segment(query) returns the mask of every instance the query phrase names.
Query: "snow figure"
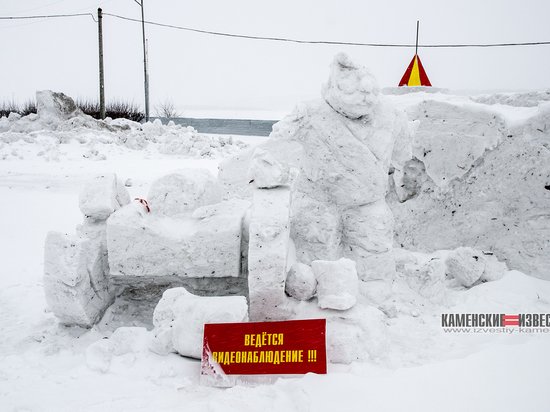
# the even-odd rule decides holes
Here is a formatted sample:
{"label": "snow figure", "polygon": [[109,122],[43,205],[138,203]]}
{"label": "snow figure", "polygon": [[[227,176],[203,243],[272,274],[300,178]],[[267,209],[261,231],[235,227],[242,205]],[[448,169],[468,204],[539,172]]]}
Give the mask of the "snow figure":
{"label": "snow figure", "polygon": [[[360,280],[391,279],[396,268],[392,254],[393,232],[393,216],[385,201],[388,186],[390,167],[396,180],[402,176],[403,164],[411,158],[411,153],[406,118],[387,104],[380,94],[376,81],[367,69],[356,65],[344,54],[337,54],[331,66],[329,80],[322,90],[323,100],[306,103],[296,108],[294,113],[275,125],[269,140],[261,147],[269,152],[279,161],[299,170],[294,179],[291,212],[291,236],[295,243],[298,261],[308,264],[315,260],[336,260],[344,256],[356,262]],[[224,180],[224,165],[222,165],[220,178]]]}

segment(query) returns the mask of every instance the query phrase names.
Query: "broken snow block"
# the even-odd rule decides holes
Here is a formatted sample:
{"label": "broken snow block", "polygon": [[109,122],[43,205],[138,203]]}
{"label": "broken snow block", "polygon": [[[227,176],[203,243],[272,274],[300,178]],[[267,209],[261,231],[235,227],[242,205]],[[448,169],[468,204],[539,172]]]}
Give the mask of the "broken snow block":
{"label": "broken snow block", "polygon": [[290,226],[289,221],[291,194],[289,187],[280,187],[272,189],[254,189],[249,231],[248,276],[250,307],[250,317],[253,321],[276,320],[285,319],[288,315],[286,308],[285,282],[286,278],[286,263],[289,246],[289,238]]}
{"label": "broken snow block", "polygon": [[117,179],[115,174],[111,173],[97,176],[88,181],[81,191],[79,197],[79,204],[81,212],[88,218],[95,220],[105,220],[116,210],[130,202],[130,197],[123,183]]}
{"label": "broken snow block", "polygon": [[221,187],[216,178],[207,169],[182,169],[160,178],[153,182],[148,194],[148,200],[152,213],[163,216],[174,217],[180,217],[190,213],[199,207],[217,203],[221,201]]}
{"label": "broken snow block", "polygon": [[130,204],[112,214],[107,223],[107,240],[109,255],[110,274],[114,277],[146,277],[153,278],[165,276],[174,276],[182,278],[207,278],[238,277],[240,273],[242,222],[249,204],[245,202],[238,205],[217,208],[213,205],[207,209],[198,209],[196,217],[176,218],[155,215],[154,213],[144,213],[139,204]]}
{"label": "broken snow block", "polygon": [[453,278],[457,280],[459,284],[466,287],[470,287],[480,279],[485,269],[485,261],[482,252],[468,247],[459,247],[450,253],[445,262],[447,268],[446,273]]}
{"label": "broken snow block", "polygon": [[63,324],[89,327],[96,323],[114,299],[113,292],[110,288],[107,276],[108,270],[107,253],[104,242],[100,238],[92,239],[50,231],[47,236],[45,246],[44,275],[44,286],[48,307]]}
{"label": "broken snow block", "polygon": [[440,259],[432,259],[424,264],[405,266],[404,271],[407,275],[406,280],[409,287],[424,297],[435,301],[443,299],[445,290],[445,273],[446,267],[444,262]]}
{"label": "broken snow block", "polygon": [[50,90],[36,91],[36,96],[37,114],[42,118],[52,118],[61,120],[65,120],[77,116],[82,115],[82,111],[77,106],[72,98],[60,92],[54,92]]}
{"label": "broken snow block", "polygon": [[153,332],[154,336],[150,349],[160,354],[172,352],[176,352],[184,356],[200,359],[202,355],[204,323],[220,323],[243,322],[248,321],[248,305],[244,296],[199,297],[190,293],[183,287],[166,289],[154,312],[153,318],[154,328]]}
{"label": "broken snow block", "polygon": [[358,292],[358,279],[355,261],[346,258],[342,258],[336,261],[332,261],[316,260],[311,263],[312,268],[318,283],[317,286],[317,292],[318,304],[320,308],[327,309],[348,310],[356,304]]}
{"label": "broken snow block", "polygon": [[258,148],[254,151],[248,171],[248,180],[257,188],[273,188],[279,186],[287,185],[289,182],[289,168],[287,164],[282,164],[275,159],[273,155],[264,149]]}
{"label": "broken snow block", "polygon": [[309,300],[314,296],[317,286],[317,281],[310,266],[299,262],[293,264],[288,273],[285,285],[285,290],[287,294],[299,300]]}

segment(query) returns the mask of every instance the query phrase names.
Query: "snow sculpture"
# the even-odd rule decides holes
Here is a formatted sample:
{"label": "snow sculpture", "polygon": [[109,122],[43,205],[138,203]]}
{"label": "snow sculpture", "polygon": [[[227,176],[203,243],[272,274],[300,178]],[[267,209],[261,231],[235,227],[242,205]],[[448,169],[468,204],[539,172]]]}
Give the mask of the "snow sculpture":
{"label": "snow sculpture", "polygon": [[357,303],[358,287],[358,280],[355,262],[349,259],[342,258],[336,261],[331,261],[317,260],[312,262],[312,268],[317,281],[317,294],[318,304],[320,308],[327,309],[348,310]]}
{"label": "snow sculpture", "polygon": [[246,322],[248,318],[248,308],[245,296],[205,297],[195,296],[182,287],[166,290],[154,311],[153,319],[154,329],[154,337],[150,348],[157,353],[164,354],[176,352],[182,355],[200,359],[202,354],[203,327],[205,323]]}
{"label": "snow sculpture", "polygon": [[[401,177],[404,163],[412,157],[406,116],[389,106],[380,94],[374,78],[366,69],[356,65],[344,54],[338,54],[332,63],[329,81],[323,88],[323,100],[300,105],[292,114],[275,125],[269,140],[259,148],[268,152],[280,163],[300,171],[292,180],[291,236],[296,246],[298,261],[308,264],[317,259],[334,260],[344,256],[356,261],[360,280],[387,279],[394,277],[395,265],[392,254],[393,232],[393,216],[385,201],[390,167]],[[243,164],[251,163],[253,155],[249,152],[220,165],[220,179],[224,185],[227,197],[233,194],[245,197],[250,195],[248,183],[242,177]]]}

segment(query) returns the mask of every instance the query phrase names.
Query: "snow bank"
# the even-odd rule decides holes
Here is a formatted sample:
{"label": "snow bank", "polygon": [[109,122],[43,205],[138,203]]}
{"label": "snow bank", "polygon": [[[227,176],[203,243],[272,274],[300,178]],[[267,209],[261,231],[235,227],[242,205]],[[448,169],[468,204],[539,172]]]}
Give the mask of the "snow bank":
{"label": "snow bank", "polygon": [[[49,91],[39,91],[37,95],[37,114],[32,114],[22,117],[13,113],[9,116],[0,118],[0,159],[17,158],[30,155],[42,157],[47,160],[59,160],[66,155],[61,148],[74,142],[81,147],[78,156],[93,160],[104,160],[113,150],[113,146],[133,150],[146,150],[154,153],[199,158],[213,158],[231,155],[248,146],[240,141],[234,141],[231,136],[210,136],[197,133],[195,129],[173,124],[164,125],[158,120],[142,124],[125,119],[113,119],[97,120],[83,113],[76,106],[71,98],[63,94]],[[12,149],[15,144],[21,146],[20,150]]]}
{"label": "snow bank", "polygon": [[550,90],[545,90],[543,91],[534,91],[519,93],[504,93],[488,94],[471,97],[473,101],[489,105],[499,104],[517,107],[532,107],[537,106],[542,103],[550,101]]}
{"label": "snow bank", "polygon": [[205,323],[219,323],[244,322],[248,320],[248,306],[244,296],[217,297],[199,297],[190,293],[184,288],[174,288],[166,290],[154,311],[153,322],[155,327],[153,331],[154,337],[150,349],[160,354],[176,352],[184,356],[200,359],[202,355],[203,332]]}

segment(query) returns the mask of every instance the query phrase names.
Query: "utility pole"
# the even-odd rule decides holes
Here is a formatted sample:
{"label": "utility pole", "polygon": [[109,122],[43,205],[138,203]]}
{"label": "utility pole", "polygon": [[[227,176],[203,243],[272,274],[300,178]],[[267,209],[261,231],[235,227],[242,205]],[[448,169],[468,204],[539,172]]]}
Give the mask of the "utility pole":
{"label": "utility pole", "polygon": [[138,1],[134,0],[141,8],[142,24],[142,33],[143,49],[144,71],[144,83],[145,105],[145,122],[149,121],[149,84],[148,80],[147,59],[147,51],[145,33],[144,13],[143,0]]}
{"label": "utility pole", "polygon": [[418,54],[418,46],[419,30],[419,21],[417,20],[416,37],[415,56],[416,55]]}
{"label": "utility pole", "polygon": [[106,114],[105,107],[104,82],[104,73],[103,50],[103,41],[102,18],[102,9],[98,7],[98,30],[99,52],[99,92],[100,114],[100,119],[105,119]]}

